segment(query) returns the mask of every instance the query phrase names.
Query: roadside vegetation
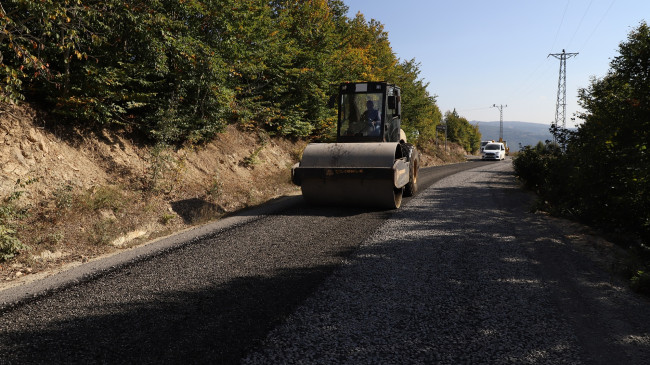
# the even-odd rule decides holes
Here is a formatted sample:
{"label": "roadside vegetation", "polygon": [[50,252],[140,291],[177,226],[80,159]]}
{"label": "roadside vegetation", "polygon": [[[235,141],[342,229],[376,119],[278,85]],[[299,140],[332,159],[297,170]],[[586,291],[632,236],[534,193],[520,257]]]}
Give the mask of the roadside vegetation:
{"label": "roadside vegetation", "polygon": [[25,100],[35,102],[55,116],[59,122],[86,128],[120,127],[140,133],[151,141],[177,145],[207,142],[231,123],[250,129],[262,129],[274,135],[304,138],[327,139],[334,135],[336,111],[327,107],[328,97],[336,90],[333,86],[343,81],[387,81],[400,85],[403,90],[404,129],[415,142],[435,138],[436,125],[441,123],[442,115],[436,104],[436,98],[428,93],[416,60],[399,60],[392,49],[382,24],[374,20],[367,21],[361,12],[351,19],[347,17],[347,7],[342,0],[280,1],[256,0],[205,0],[171,1],[111,0],[96,2],[77,0],[54,1],[6,0],[0,7],[0,97],[5,101]]}
{"label": "roadside vegetation", "polygon": [[602,230],[616,242],[630,251],[631,256],[622,269],[630,279],[633,288],[650,295],[650,70],[650,29],[646,23],[642,23],[630,32],[627,40],[619,45],[619,55],[611,61],[608,73],[603,78],[594,78],[588,88],[579,90],[579,101],[585,112],[578,116],[584,121],[576,131],[551,128],[557,143],[540,143],[536,146],[526,146],[517,156],[514,161],[515,172],[525,185],[538,193],[540,208],[554,214],[579,220]]}
{"label": "roadside vegetation", "polygon": [[18,202],[25,191],[24,188],[28,185],[35,181],[33,180],[24,181],[18,180],[14,189],[11,193],[0,201],[0,262],[8,260],[12,258],[21,251],[28,248],[17,236],[17,221],[27,216],[27,209],[19,205]]}
{"label": "roadside vegetation", "polygon": [[467,151],[471,154],[477,154],[480,150],[481,134],[479,130],[478,124],[472,125],[466,118],[462,117],[455,110],[451,112],[447,111],[444,116],[444,119],[447,130],[447,137],[449,140],[459,144]]}

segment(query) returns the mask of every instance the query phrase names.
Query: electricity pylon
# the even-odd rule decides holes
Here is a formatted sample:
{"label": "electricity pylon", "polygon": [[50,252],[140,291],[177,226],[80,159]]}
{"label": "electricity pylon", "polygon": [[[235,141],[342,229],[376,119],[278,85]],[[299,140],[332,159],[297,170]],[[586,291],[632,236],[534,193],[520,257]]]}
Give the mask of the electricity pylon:
{"label": "electricity pylon", "polygon": [[560,66],[558,83],[557,100],[556,105],[555,126],[559,126],[560,123],[562,128],[566,128],[566,59],[578,55],[578,53],[566,53],[563,48],[562,53],[550,54],[546,58],[552,56],[560,60]]}
{"label": "electricity pylon", "polygon": [[503,140],[503,108],[508,106],[506,105],[501,105],[497,106],[496,104],[493,104],[493,107],[495,107],[499,109],[500,113],[500,125],[499,138],[499,142],[502,142]]}

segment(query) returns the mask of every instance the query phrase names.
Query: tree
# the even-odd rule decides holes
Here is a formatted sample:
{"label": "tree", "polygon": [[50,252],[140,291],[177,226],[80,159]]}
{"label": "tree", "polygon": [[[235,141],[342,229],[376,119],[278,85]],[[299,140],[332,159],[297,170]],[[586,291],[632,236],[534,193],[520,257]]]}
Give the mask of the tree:
{"label": "tree", "polygon": [[[637,235],[646,243],[650,240],[650,160],[648,154],[650,138],[650,29],[646,23],[642,23],[630,33],[627,40],[619,45],[619,55],[611,61],[609,71],[602,79],[592,78],[590,87],[579,90],[579,101],[585,112],[579,115],[585,122],[574,132],[559,128],[551,129],[557,139],[566,143],[564,150],[549,144],[546,149],[527,149],[515,159],[515,172],[529,184],[535,186],[550,210],[574,217],[617,234],[618,238],[626,236],[622,233]],[[635,240],[627,240],[624,244],[628,245]]]}
{"label": "tree", "polygon": [[567,154],[574,159],[577,173],[572,180],[580,197],[576,203],[586,219],[609,226],[643,231],[646,239],[650,239],[650,160],[648,155],[650,139],[650,29],[645,22],[629,34],[627,41],[619,44],[619,55],[612,60],[607,75],[601,79],[593,79],[589,88],[579,90],[579,101],[585,112],[579,116],[585,121],[569,143]]}
{"label": "tree", "polygon": [[0,6],[0,98],[5,101],[17,101],[24,98],[57,115],[56,122],[91,129],[117,126],[138,132],[152,141],[172,144],[193,143],[209,140],[229,122],[250,129],[263,128],[270,133],[307,138],[326,139],[335,132],[336,111],[326,105],[335,85],[343,81],[391,81],[401,85],[404,95],[404,125],[410,137],[424,141],[432,136],[441,116],[433,97],[426,92],[427,84],[419,78],[419,64],[413,60],[401,62],[396,58],[383,25],[375,20],[367,21],[361,12],[351,19],[347,17],[347,7],[342,0],[192,0],[176,1],[154,0],[110,0],[94,1],[72,0],[6,0]]}
{"label": "tree", "polygon": [[384,80],[398,62],[388,40],[388,34],[384,29],[383,25],[375,20],[367,21],[360,11],[353,19],[348,20],[342,30],[342,36],[341,43],[335,52],[336,70],[334,78],[340,81],[373,81]]}
{"label": "tree", "polygon": [[80,58],[84,56],[79,47],[80,36],[78,30],[86,25],[82,22],[78,22],[77,15],[87,10],[78,0],[52,1],[7,0],[0,5],[0,72],[3,82],[0,95],[0,101],[13,102],[24,99],[23,92],[24,88],[23,83],[38,79],[49,79],[53,76],[50,67],[50,51],[55,50],[69,58],[75,56]]}
{"label": "tree", "polygon": [[301,1],[289,1],[278,2],[283,4],[279,9],[279,24],[283,30],[288,49],[287,53],[291,55],[290,63],[286,65],[280,86],[275,97],[282,112],[282,118],[276,122],[282,134],[291,134],[305,137],[316,128],[319,134],[325,129],[334,126],[326,121],[332,116],[326,105],[334,72],[332,55],[339,44],[336,32],[335,14],[331,11],[329,3],[325,0]]}
{"label": "tree", "polygon": [[481,135],[477,125],[471,125],[467,119],[458,115],[455,109],[451,112],[447,111],[445,114],[445,121],[447,128],[447,137],[450,141],[455,142],[462,146],[467,151],[471,153],[477,152],[480,148]]}
{"label": "tree", "polygon": [[400,62],[393,70],[393,75],[389,78],[402,88],[402,127],[407,135],[408,139],[420,144],[428,143],[435,139],[436,135],[436,126],[441,124],[442,119],[442,115],[436,103],[436,96],[431,96],[426,88],[430,85],[420,78],[419,64],[413,58],[412,60]]}

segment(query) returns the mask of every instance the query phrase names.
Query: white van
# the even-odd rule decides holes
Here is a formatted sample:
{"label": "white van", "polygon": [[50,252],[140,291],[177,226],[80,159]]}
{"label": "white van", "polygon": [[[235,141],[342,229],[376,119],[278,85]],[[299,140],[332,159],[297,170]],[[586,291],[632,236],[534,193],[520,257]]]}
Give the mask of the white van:
{"label": "white van", "polygon": [[481,154],[482,160],[504,160],[506,155],[506,149],[504,143],[494,142],[486,144]]}

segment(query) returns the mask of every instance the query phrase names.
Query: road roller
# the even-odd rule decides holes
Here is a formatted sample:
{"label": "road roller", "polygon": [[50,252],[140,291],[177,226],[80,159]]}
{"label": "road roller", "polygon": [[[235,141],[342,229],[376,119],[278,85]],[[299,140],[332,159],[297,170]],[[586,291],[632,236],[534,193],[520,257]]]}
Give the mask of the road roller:
{"label": "road roller", "polygon": [[399,87],[385,82],[362,82],[358,83],[343,83],[338,86],[338,93],[331,102],[332,107],[338,105],[337,137],[335,143],[309,143],[305,149],[300,162],[292,167],[292,182],[301,187],[303,198],[310,204],[359,206],[387,209],[395,209],[400,207],[403,196],[410,196],[416,193],[419,158],[417,149],[406,141],[406,137],[401,127],[401,91]]}

